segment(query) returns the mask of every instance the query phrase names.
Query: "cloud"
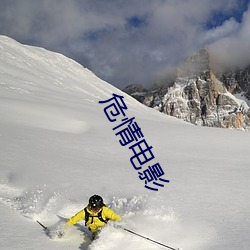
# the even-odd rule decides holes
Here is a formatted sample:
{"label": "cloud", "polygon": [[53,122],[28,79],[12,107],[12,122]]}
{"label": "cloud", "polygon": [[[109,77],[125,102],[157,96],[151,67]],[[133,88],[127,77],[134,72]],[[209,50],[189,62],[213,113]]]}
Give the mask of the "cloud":
{"label": "cloud", "polygon": [[203,44],[210,44],[214,42],[218,41],[233,34],[237,33],[240,27],[240,25],[233,17],[228,20],[227,21],[226,19],[222,25],[212,29],[204,31],[203,34],[200,39],[200,43]]}
{"label": "cloud", "polygon": [[[215,59],[218,63],[223,65],[226,67],[236,67],[234,66],[242,67],[246,66],[250,64],[250,58],[249,54],[250,48],[250,9],[244,13],[241,23],[238,23],[236,28],[220,39],[215,39],[215,41],[210,44],[210,51],[214,54]],[[224,24],[220,29],[227,29],[225,26],[228,24]]]}
{"label": "cloud", "polygon": [[[51,0],[37,1],[29,0],[15,1],[1,0],[0,5],[0,33],[7,35],[21,42],[44,47],[65,54],[81,63],[103,79],[121,88],[131,83],[142,83],[147,86],[151,85],[155,82],[164,80],[168,72],[184,58],[201,48],[212,45],[213,50],[225,57],[222,51],[223,46],[230,48],[242,44],[242,50],[249,48],[244,40],[249,39],[249,15],[247,11],[241,21],[233,14],[243,6],[236,0],[199,0],[182,0],[178,1],[172,0],[127,0],[104,0]],[[218,22],[218,16],[222,16],[223,22]],[[213,24],[213,28],[208,28],[208,23]]]}

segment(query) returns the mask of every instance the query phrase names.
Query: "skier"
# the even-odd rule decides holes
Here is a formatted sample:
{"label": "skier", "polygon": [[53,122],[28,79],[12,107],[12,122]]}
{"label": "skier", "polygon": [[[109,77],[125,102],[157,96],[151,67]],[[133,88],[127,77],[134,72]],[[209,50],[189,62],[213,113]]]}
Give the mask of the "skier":
{"label": "skier", "polygon": [[97,235],[101,229],[109,220],[121,222],[121,217],[112,210],[110,208],[106,207],[101,196],[97,195],[94,195],[89,198],[89,203],[86,207],[70,218],[67,222],[67,224],[73,225],[80,221],[81,220],[85,220],[85,224],[89,229],[92,233],[92,238],[94,239]]}

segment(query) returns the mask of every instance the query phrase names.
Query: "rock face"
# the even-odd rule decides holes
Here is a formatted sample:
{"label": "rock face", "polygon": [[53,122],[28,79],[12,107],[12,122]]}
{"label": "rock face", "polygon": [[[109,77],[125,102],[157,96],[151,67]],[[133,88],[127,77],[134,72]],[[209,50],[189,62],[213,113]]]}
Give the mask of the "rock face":
{"label": "rock face", "polygon": [[249,100],[250,100],[250,66],[249,66],[244,69],[228,70],[228,71],[221,74],[218,74],[218,79],[224,83],[229,92],[234,94],[241,93]]}
{"label": "rock face", "polygon": [[143,103],[144,99],[144,95],[147,90],[142,86],[144,85],[138,84],[132,84],[128,86],[124,89],[122,90],[126,93],[132,96],[137,100],[138,100],[138,101]]}
{"label": "rock face", "polygon": [[[177,70],[177,76],[174,82],[170,87],[168,86],[155,87],[147,91],[141,86],[134,91],[129,93],[131,95],[144,104],[168,115],[173,116],[194,124],[213,127],[217,127],[241,129],[246,129],[250,128],[250,110],[246,102],[235,97],[233,94],[240,93],[248,97],[250,96],[249,85],[250,67],[245,70],[241,70],[215,75],[211,69],[208,50],[203,49],[196,54],[188,58]],[[129,89],[133,89],[132,84]],[[128,94],[128,89],[124,91]]]}

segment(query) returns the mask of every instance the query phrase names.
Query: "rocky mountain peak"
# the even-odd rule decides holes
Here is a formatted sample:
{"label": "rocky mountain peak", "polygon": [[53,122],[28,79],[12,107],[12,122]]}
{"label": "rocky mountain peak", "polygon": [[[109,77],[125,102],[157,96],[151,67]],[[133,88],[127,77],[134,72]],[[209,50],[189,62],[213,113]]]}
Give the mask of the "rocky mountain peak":
{"label": "rocky mountain peak", "polygon": [[239,72],[229,72],[217,74],[213,71],[208,50],[203,49],[189,57],[178,67],[175,81],[169,86],[154,87],[148,91],[144,89],[142,91],[130,92],[129,94],[133,96],[139,101],[150,107],[154,108],[168,115],[174,116],[197,125],[216,127],[244,129],[250,128],[250,111],[249,107],[245,101],[237,98],[232,94],[239,93],[244,93],[247,97],[250,76],[249,71],[243,70]]}
{"label": "rocky mountain peak", "polygon": [[210,65],[209,54],[207,50],[206,49],[202,49],[193,55],[189,57],[178,67],[177,72],[177,77],[192,77],[196,75],[200,75],[205,74],[209,69],[210,71]]}

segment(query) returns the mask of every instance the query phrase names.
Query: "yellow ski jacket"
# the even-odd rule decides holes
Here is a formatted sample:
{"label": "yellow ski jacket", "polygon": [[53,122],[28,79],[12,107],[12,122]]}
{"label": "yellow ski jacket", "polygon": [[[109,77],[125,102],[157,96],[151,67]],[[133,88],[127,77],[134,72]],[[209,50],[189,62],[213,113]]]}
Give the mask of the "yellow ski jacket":
{"label": "yellow ski jacket", "polygon": [[[103,206],[99,211],[95,212],[91,211],[88,207],[85,208],[89,214],[89,216],[88,221],[85,221],[86,224],[92,233],[94,233],[98,231],[98,229],[102,228],[106,223],[104,222],[109,220],[121,222],[121,217],[112,210],[109,208],[105,206]],[[67,222],[67,224],[69,224],[73,225],[82,220],[85,220],[85,210],[83,209],[69,219]],[[104,221],[99,219],[98,217],[98,213],[99,215],[101,210],[101,217]]]}

